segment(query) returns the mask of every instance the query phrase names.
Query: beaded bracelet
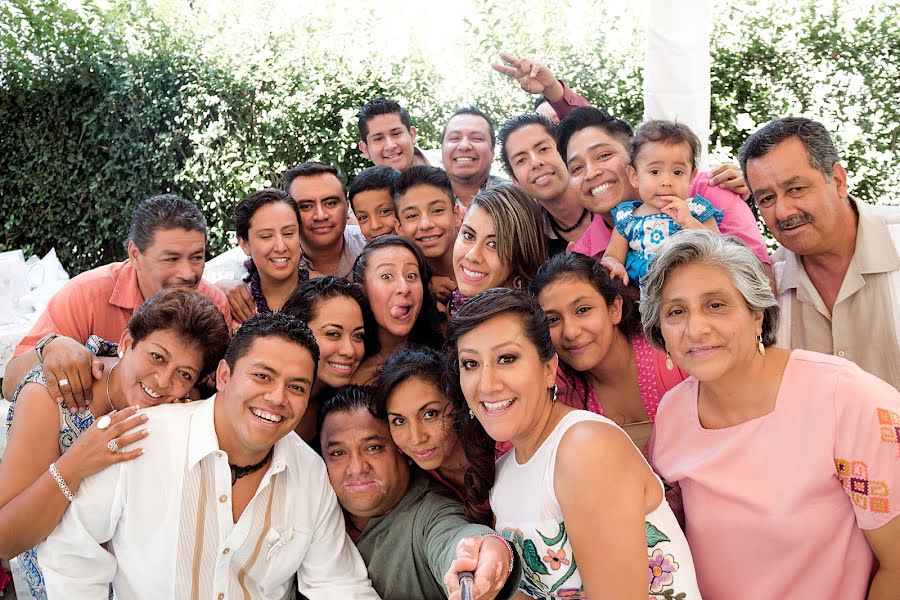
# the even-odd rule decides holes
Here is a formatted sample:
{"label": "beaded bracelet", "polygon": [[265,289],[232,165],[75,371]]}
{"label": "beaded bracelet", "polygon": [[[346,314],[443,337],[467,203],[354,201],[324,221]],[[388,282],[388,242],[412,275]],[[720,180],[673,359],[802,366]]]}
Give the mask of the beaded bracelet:
{"label": "beaded bracelet", "polygon": [[52,463],[49,467],[49,471],[62,492],[69,502],[73,502],[75,498],[57,469],[55,463]]}
{"label": "beaded bracelet", "polygon": [[509,553],[510,562],[508,570],[510,574],[513,570],[515,562],[514,558],[515,554],[515,551],[512,546],[511,542],[510,542],[498,534],[485,532],[486,533],[482,533],[482,537],[490,536],[498,539],[503,542],[507,549]]}

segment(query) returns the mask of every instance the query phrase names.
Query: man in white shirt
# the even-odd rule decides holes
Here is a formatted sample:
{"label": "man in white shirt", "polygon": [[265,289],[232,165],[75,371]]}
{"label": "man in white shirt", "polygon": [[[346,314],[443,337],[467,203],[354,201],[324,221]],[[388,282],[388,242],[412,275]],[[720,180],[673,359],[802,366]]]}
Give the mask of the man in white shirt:
{"label": "man in white shirt", "polygon": [[107,599],[110,582],[119,600],[171,598],[232,598],[283,599],[291,597],[295,575],[300,592],[310,599],[377,598],[359,554],[345,532],[342,514],[321,459],[293,431],[306,409],[320,354],[312,333],[301,321],[277,311],[249,319],[238,331],[216,373],[217,395],[209,400],[156,407],[146,411],[154,430],[142,443],[145,454],[133,461],[119,463],[83,481],[57,530],[38,548],[49,598]]}

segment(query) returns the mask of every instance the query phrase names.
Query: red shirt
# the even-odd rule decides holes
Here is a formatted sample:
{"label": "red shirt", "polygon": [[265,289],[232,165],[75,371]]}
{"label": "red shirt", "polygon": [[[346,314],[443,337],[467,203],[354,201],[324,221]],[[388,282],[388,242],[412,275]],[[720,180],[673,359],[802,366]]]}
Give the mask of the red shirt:
{"label": "red shirt", "polygon": [[[46,333],[53,332],[85,343],[90,335],[97,335],[108,341],[118,342],[132,314],[143,303],[144,298],[138,284],[136,272],[130,260],[108,264],[80,274],[64,285],[51,299],[46,308],[30,331],[20,342],[13,353],[16,357],[33,349],[36,344]],[[229,305],[224,293],[202,279],[196,291],[212,300],[229,323],[231,317]]]}

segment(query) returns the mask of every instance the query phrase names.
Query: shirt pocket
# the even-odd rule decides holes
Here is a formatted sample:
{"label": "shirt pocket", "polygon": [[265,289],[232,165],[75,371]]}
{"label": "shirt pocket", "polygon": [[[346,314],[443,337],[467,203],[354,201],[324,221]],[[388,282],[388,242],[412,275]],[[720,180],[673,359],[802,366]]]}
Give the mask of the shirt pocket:
{"label": "shirt pocket", "polygon": [[290,581],[296,573],[308,550],[312,534],[311,531],[294,529],[289,527],[284,529],[270,528],[265,536],[259,559],[265,565],[267,582],[281,582]]}

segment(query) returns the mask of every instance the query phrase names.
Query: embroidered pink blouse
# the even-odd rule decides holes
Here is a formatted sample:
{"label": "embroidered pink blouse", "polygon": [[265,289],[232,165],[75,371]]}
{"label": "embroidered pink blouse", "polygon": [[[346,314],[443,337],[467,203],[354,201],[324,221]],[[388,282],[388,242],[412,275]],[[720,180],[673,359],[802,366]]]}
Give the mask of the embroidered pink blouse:
{"label": "embroidered pink blouse", "polygon": [[666,481],[680,485],[686,520],[686,531],[703,597],[739,600],[774,599],[863,600],[867,594],[874,558],[863,531],[882,527],[900,515],[900,392],[845,359],[802,350],[793,350],[786,366],[772,413],[724,429],[705,429],[700,423],[697,407],[698,382],[691,377],[666,395],[659,408],[650,445],[651,464]]}

